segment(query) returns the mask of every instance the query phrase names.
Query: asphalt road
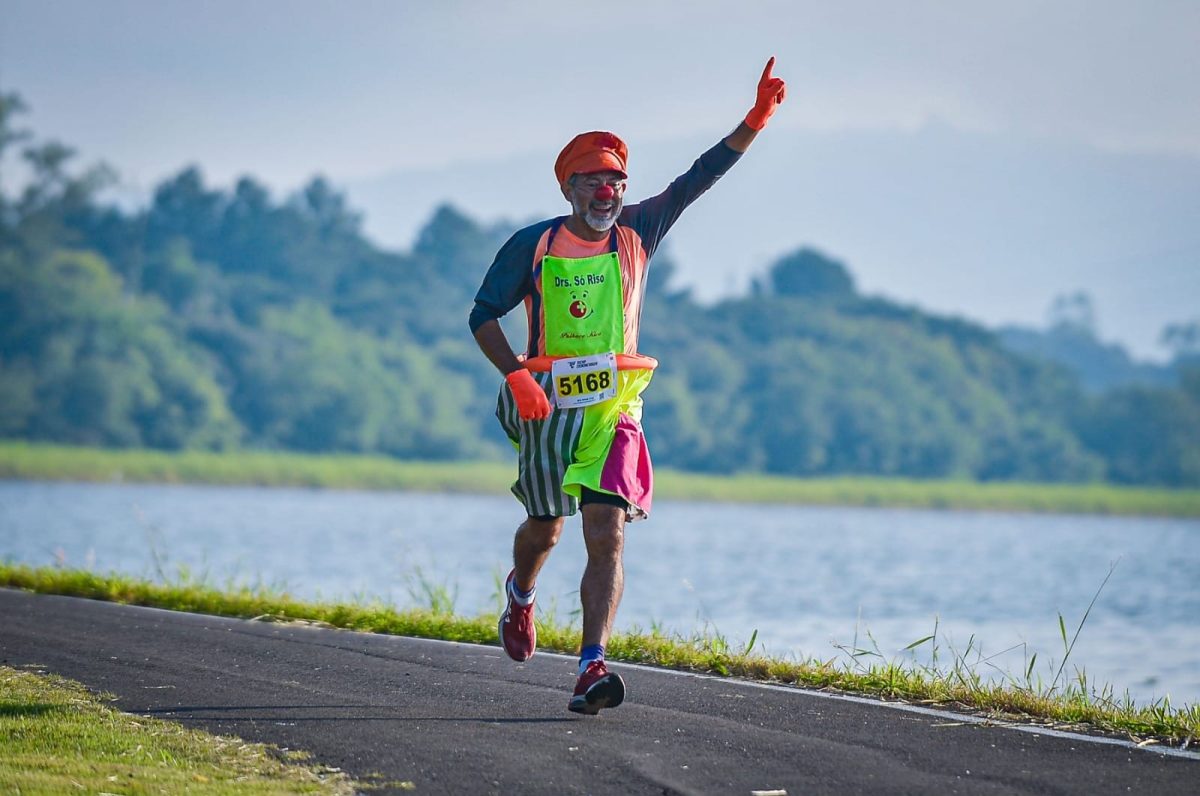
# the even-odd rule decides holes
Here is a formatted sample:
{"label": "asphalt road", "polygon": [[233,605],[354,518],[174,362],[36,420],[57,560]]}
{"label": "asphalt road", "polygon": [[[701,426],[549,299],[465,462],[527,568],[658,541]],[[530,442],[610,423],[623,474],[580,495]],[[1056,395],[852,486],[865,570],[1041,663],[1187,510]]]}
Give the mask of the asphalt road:
{"label": "asphalt road", "polygon": [[380,774],[386,781],[415,783],[417,793],[747,794],[783,790],[790,795],[820,793],[1200,794],[1200,756],[1159,752],[1072,735],[1043,734],[979,723],[936,711],[897,709],[870,700],[835,698],[813,692],[617,665],[630,688],[625,705],[589,718],[566,711],[576,664],[564,656],[541,654],[518,666],[497,648],[211,617],[0,589],[0,658],[7,666],[35,665],[119,696],[118,707],[131,713],[157,716],[216,732],[308,751],[321,763],[342,768],[357,779]]}

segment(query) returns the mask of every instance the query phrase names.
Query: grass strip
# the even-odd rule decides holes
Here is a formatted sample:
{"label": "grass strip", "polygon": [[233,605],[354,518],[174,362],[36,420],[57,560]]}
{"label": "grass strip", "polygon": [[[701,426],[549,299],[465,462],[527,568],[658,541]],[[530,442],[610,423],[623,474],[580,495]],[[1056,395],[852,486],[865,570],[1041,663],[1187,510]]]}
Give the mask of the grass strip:
{"label": "grass strip", "polygon": [[[403,490],[461,493],[507,494],[515,472],[510,464],[496,462],[422,462],[361,455],[322,455],[253,451],[221,452],[189,451],[116,450],[9,442],[0,442],[0,478],[17,479],[149,482]],[[1049,484],[857,477],[804,479],[756,474],[716,476],[657,470],[655,491],[660,499],[763,503],[1108,514],[1121,515],[1200,516],[1200,491],[1098,484]]]}
{"label": "grass strip", "polygon": [[112,695],[92,693],[81,684],[52,675],[0,666],[0,792],[21,794],[108,793],[276,794],[281,793],[352,794],[356,787],[343,772],[306,764],[303,753],[280,751],[267,745],[246,743],[237,738],[212,735],[171,722],[127,714],[111,708]]}
{"label": "grass strip", "polygon": [[[744,647],[732,647],[724,637],[711,633],[684,636],[656,630],[614,633],[605,651],[609,659],[727,676],[868,695],[982,712],[997,718],[1048,723],[1058,727],[1118,733],[1139,742],[1149,740],[1170,744],[1189,743],[1200,734],[1200,705],[1173,707],[1166,698],[1149,705],[1137,705],[1127,696],[1115,699],[1108,687],[1096,693],[1083,676],[1060,685],[1045,686],[1028,671],[1003,683],[984,678],[960,655],[947,670],[894,661],[849,665],[815,659],[802,660],[771,657],[753,653],[754,638]],[[0,586],[221,616],[316,622],[335,628],[495,645],[495,615],[461,618],[445,610],[400,610],[382,603],[319,603],[299,601],[283,593],[264,588],[221,590],[202,584],[186,582],[159,584],[114,574],[104,575],[85,571],[0,563]],[[550,617],[537,618],[540,649],[571,654],[579,651],[579,628]]]}

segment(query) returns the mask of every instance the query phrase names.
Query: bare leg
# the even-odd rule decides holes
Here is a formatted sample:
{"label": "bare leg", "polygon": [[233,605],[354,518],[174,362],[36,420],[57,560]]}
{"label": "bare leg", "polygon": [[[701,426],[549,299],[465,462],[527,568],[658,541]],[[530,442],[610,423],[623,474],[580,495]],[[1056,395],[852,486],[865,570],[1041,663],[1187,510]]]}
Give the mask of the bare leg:
{"label": "bare leg", "polygon": [[580,588],[583,616],[583,630],[582,645],[607,644],[623,591],[623,532],[626,514],[624,509],[604,504],[589,504],[583,507],[583,532],[588,558]]}
{"label": "bare leg", "polygon": [[560,538],[564,523],[564,518],[555,518],[549,521],[539,520],[531,516],[517,529],[514,541],[513,552],[514,565],[516,572],[514,580],[517,586],[523,591],[530,591],[536,583],[537,576],[553,548]]}

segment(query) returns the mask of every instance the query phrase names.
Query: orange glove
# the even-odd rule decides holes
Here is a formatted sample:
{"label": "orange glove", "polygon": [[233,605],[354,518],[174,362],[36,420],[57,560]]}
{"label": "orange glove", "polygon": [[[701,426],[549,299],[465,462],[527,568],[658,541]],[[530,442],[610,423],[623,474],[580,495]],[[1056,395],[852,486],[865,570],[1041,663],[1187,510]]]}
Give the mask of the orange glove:
{"label": "orange glove", "polygon": [[506,375],[505,379],[509,384],[515,399],[519,416],[523,421],[538,420],[545,420],[551,414],[551,407],[545,392],[533,377],[529,371],[522,367]]}
{"label": "orange glove", "polygon": [[786,86],[784,80],[770,76],[775,62],[773,55],[767,63],[757,87],[757,97],[755,105],[748,113],[744,121],[751,128],[757,131],[762,130],[778,105],[783,102],[786,92]]}

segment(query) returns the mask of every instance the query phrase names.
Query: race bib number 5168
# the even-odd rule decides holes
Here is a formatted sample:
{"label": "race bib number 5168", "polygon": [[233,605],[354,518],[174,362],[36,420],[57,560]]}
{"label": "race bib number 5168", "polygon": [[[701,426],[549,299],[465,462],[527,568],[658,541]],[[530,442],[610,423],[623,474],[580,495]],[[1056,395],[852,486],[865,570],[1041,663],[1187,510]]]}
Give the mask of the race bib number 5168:
{"label": "race bib number 5168", "polygon": [[617,390],[617,374],[615,354],[607,353],[597,355],[559,359],[553,362],[551,371],[557,407],[562,408],[579,408],[597,404],[615,397]]}

